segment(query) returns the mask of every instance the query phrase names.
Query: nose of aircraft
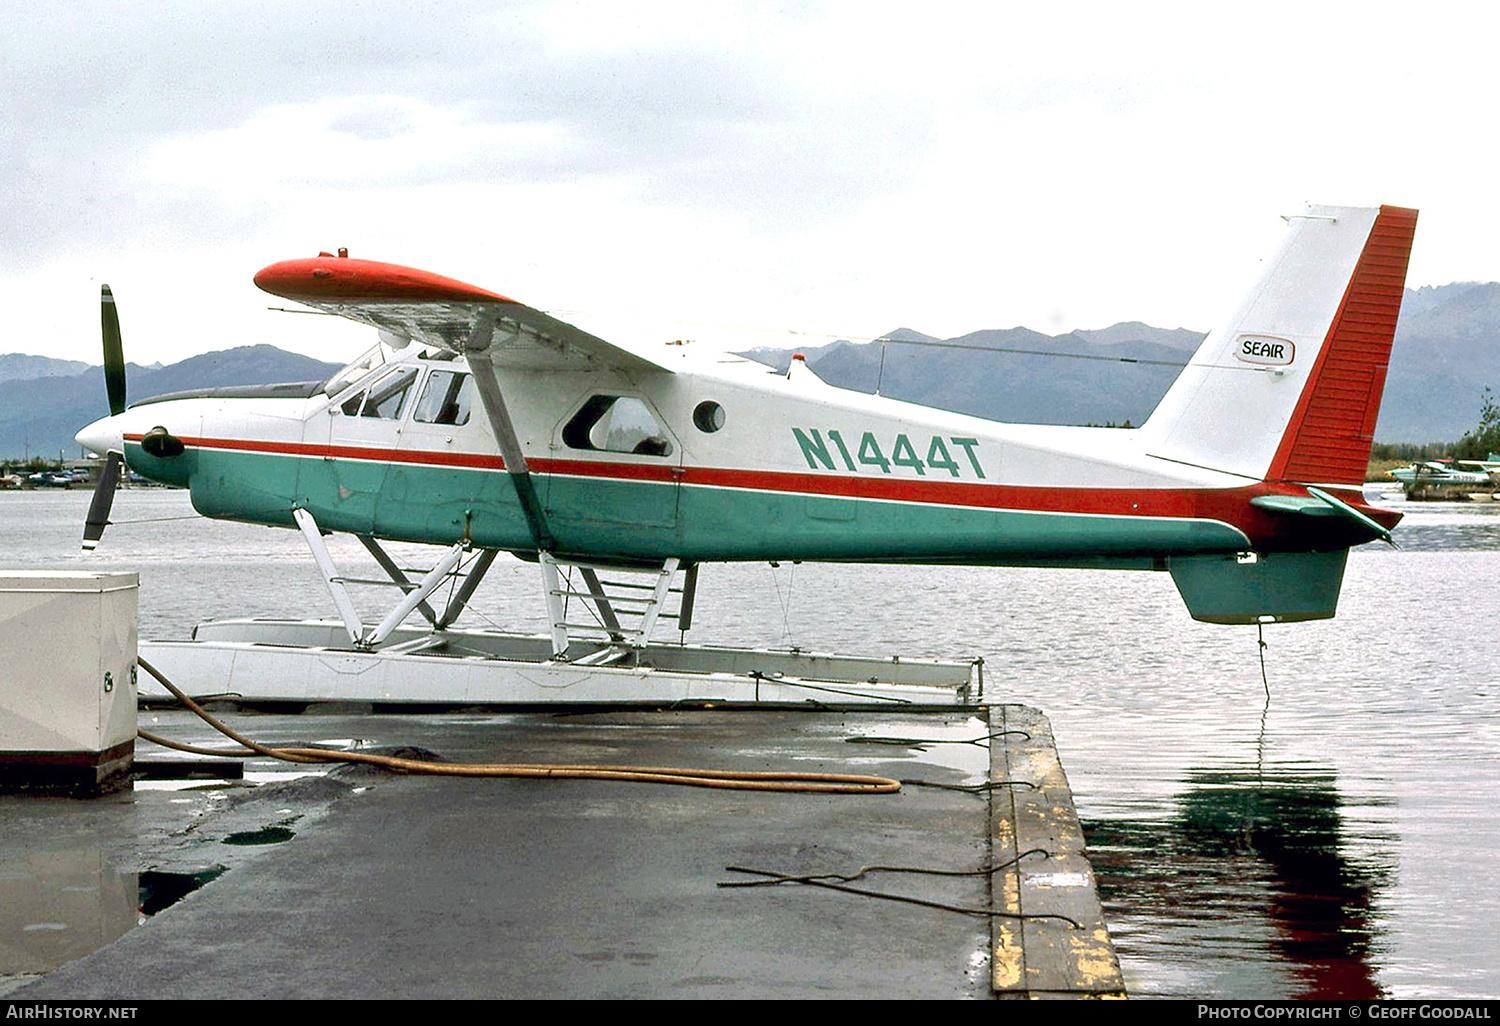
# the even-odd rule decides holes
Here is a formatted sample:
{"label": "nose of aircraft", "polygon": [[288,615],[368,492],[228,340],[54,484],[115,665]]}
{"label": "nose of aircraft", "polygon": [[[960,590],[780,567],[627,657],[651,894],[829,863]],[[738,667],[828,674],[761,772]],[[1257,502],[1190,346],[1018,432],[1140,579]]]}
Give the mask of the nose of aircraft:
{"label": "nose of aircraft", "polygon": [[80,445],[102,456],[110,451],[123,452],[123,431],[117,416],[108,416],[100,419],[86,426],[75,435],[75,441]]}

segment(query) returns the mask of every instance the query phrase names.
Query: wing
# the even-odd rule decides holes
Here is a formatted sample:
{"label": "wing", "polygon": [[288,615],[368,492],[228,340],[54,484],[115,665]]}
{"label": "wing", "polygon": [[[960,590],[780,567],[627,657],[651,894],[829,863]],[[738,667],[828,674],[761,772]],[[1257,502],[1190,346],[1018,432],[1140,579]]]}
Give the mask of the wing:
{"label": "wing", "polygon": [[318,257],[283,261],[264,268],[253,277],[257,286],[268,293],[359,322],[396,336],[504,366],[531,369],[582,369],[602,366],[671,372],[666,365],[605,341],[585,331],[497,293],[425,271],[387,263],[323,254]]}

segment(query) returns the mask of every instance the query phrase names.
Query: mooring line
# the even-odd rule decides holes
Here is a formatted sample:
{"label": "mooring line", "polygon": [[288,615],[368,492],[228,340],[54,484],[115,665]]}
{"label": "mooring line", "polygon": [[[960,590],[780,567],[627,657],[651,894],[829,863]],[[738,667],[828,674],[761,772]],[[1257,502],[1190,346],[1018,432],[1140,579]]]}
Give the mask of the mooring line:
{"label": "mooring line", "polygon": [[764,874],[775,878],[749,881],[725,881],[716,885],[725,888],[737,888],[771,886],[787,883],[808,883],[820,881],[854,882],[873,872],[906,873],[924,875],[959,877],[974,876],[988,876],[1014,866],[1030,855],[1039,854],[1049,860],[1053,854],[1045,848],[1031,848],[999,864],[974,870],[946,870],[927,867],[897,866],[879,864],[864,866],[853,874],[819,873],[800,876],[774,874],[764,871],[731,866],[725,868],[729,871]]}
{"label": "mooring line", "polygon": [[1263,624],[1257,621],[1258,641],[1258,649],[1260,669],[1268,706],[1271,698],[1267,674],[1265,653],[1268,646],[1264,639]]}
{"label": "mooring line", "polygon": [[922,748],[929,745],[950,744],[964,744],[982,746],[987,742],[1000,737],[1011,735],[1017,735],[1028,741],[1033,735],[1023,730],[1017,729],[1008,729],[974,738],[962,739],[944,739],[891,737],[871,735],[858,735],[845,738],[846,743],[860,743]]}
{"label": "mooring line", "polygon": [[[903,895],[895,895],[812,878],[807,878],[747,867],[727,866],[726,871],[745,873],[769,878],[768,882],[788,882],[827,889],[845,893],[979,917],[1038,921],[1053,920],[1065,922],[1075,929],[1082,930],[1084,926],[1066,915],[1041,913],[1037,914],[1013,913],[992,909],[977,909]],[[718,887],[734,886],[734,882],[719,882]]]}

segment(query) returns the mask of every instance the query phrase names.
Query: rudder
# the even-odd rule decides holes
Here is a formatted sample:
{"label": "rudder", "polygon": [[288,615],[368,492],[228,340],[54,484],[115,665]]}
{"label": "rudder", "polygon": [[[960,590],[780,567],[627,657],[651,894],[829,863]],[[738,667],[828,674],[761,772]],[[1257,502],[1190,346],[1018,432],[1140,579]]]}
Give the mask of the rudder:
{"label": "rudder", "polygon": [[1404,287],[1417,217],[1417,210],[1382,206],[1309,381],[1266,476],[1270,480],[1353,485],[1364,483]]}

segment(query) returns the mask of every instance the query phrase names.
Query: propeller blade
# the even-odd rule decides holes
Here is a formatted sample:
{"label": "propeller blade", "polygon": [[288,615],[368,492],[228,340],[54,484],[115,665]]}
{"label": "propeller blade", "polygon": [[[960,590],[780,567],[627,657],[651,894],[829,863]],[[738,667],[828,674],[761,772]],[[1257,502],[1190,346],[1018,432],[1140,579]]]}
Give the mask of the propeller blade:
{"label": "propeller blade", "polygon": [[105,381],[111,414],[118,415],[126,409],[126,384],[124,360],[119,322],[114,299],[110,287],[106,284],[101,287],[101,319]]}
{"label": "propeller blade", "polygon": [[99,480],[92,498],[85,525],[82,546],[84,550],[90,551],[95,548],[107,524],[124,457],[118,452],[112,451],[107,454],[106,462],[101,469]]}

